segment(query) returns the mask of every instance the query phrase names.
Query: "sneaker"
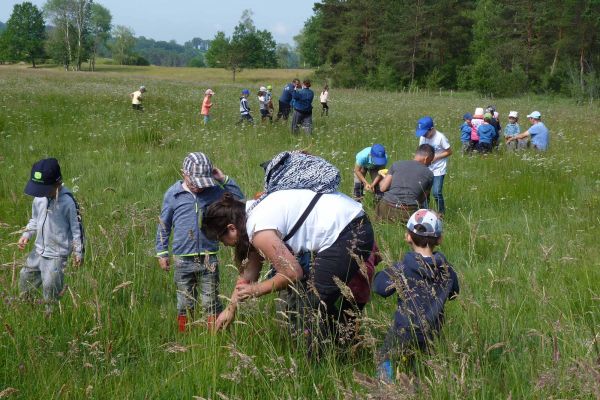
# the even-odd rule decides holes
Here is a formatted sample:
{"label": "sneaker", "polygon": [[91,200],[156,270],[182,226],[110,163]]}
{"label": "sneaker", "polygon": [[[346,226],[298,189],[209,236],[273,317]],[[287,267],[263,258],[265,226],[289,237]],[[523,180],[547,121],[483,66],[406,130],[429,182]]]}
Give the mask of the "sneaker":
{"label": "sneaker", "polygon": [[386,360],[384,361],[378,365],[377,370],[377,378],[382,381],[388,383],[392,383],[394,379],[393,373],[393,369],[390,360]]}

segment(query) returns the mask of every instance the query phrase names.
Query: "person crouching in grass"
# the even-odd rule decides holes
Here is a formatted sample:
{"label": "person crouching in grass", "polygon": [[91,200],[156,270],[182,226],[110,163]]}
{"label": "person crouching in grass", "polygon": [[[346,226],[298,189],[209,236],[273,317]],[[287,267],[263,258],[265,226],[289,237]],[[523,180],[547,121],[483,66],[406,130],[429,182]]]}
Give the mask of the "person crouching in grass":
{"label": "person crouching in grass", "polygon": [[224,193],[229,192],[239,199],[244,197],[236,182],[214,167],[206,155],[200,152],[191,153],[184,159],[182,172],[183,180],[179,180],[168,189],[164,197],[156,239],[156,249],[159,265],[165,271],[170,271],[169,244],[171,233],[173,233],[172,248],[175,264],[174,278],[177,288],[178,327],[180,332],[185,331],[189,313],[193,314],[199,294],[208,326],[211,327],[215,318],[222,310],[218,289],[219,277],[217,253],[219,246],[217,241],[207,239],[200,229],[205,210],[213,203],[220,199]]}
{"label": "person crouching in grass", "polygon": [[405,239],[412,251],[407,252],[402,261],[376,274],[373,284],[373,291],[386,298],[398,290],[398,307],[395,313],[394,324],[387,333],[383,346],[378,350],[378,377],[386,382],[394,379],[392,360],[396,355],[401,359],[412,361],[415,350],[427,350],[433,338],[440,332],[444,319],[444,306],[447,301],[452,299],[459,294],[458,278],[454,270],[443,254],[433,250],[440,244],[442,237],[442,221],[435,212],[425,209],[420,209],[411,216],[406,226]]}

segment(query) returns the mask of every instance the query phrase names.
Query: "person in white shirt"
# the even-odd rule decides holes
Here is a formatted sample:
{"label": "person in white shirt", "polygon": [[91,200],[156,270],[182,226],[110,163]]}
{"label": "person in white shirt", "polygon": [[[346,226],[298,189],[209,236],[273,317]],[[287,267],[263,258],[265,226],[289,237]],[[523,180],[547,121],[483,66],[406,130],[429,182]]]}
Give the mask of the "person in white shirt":
{"label": "person in white shirt", "polygon": [[[426,116],[419,119],[415,133],[419,140],[419,145],[424,144],[429,144],[434,148],[435,154],[432,162],[429,168],[433,173],[434,177],[431,191],[435,200],[436,200],[438,213],[443,216],[445,212],[445,203],[443,195],[443,186],[444,180],[447,170],[447,158],[453,153],[449,142],[445,135],[435,129],[433,120],[430,116]],[[425,204],[424,208],[429,208],[428,204]]]}
{"label": "person in white shirt", "polygon": [[146,90],[145,86],[140,86],[140,87],[137,91],[130,93],[130,97],[132,101],[132,108],[135,110],[139,111],[143,111],[142,98],[143,92],[144,94]]}
{"label": "person in white shirt", "polygon": [[[220,241],[227,246],[235,246],[235,257],[240,273],[236,286],[231,296],[231,303],[219,316],[216,323],[216,329],[225,328],[234,318],[238,302],[254,297],[259,297],[285,288],[303,278],[305,273],[294,255],[303,251],[315,254],[310,269],[309,286],[315,289],[308,291],[308,306],[325,314],[330,321],[334,318],[346,318],[337,310],[336,303],[341,298],[341,291],[336,280],[347,283],[360,271],[359,262],[368,258],[373,247],[374,237],[372,226],[360,203],[339,192],[319,194],[307,189],[290,189],[273,192],[258,202],[243,203],[226,194],[220,201],[211,205],[204,214],[202,230],[208,237]],[[264,260],[272,264],[276,274],[271,278],[257,282]],[[319,329],[323,329],[322,322]]]}
{"label": "person in white shirt", "polygon": [[328,89],[329,91],[328,85],[325,85],[320,95],[320,102],[322,106],[322,111],[321,116],[324,116],[322,115],[328,116],[329,107],[328,104],[328,98],[329,94]]}

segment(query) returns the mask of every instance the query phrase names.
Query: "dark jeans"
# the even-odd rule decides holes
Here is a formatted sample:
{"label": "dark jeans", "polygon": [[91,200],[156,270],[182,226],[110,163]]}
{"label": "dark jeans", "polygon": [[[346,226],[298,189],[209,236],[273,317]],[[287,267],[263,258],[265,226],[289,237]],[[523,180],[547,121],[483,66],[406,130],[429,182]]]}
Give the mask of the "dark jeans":
{"label": "dark jeans", "polygon": [[239,119],[238,124],[245,122],[253,123],[254,122],[252,116],[249,114],[243,114],[240,117],[240,121]]}
{"label": "dark jeans", "polygon": [[299,126],[302,126],[303,130],[308,134],[312,134],[312,112],[305,112],[294,110],[292,119],[291,128],[292,133],[294,134],[298,133]]}
{"label": "dark jeans", "polygon": [[324,116],[328,116],[329,107],[327,103],[325,102],[320,104],[322,105],[322,109],[321,116],[326,115]]}
{"label": "dark jeans", "polygon": [[[443,195],[443,186],[445,175],[441,175],[439,176],[434,176],[433,181],[432,190],[431,188],[431,193],[436,201],[437,207],[437,211],[441,214],[445,214],[445,203]],[[429,209],[429,199],[425,202],[424,207]]]}
{"label": "dark jeans", "polygon": [[286,102],[279,101],[279,111],[278,111],[276,120],[278,121],[281,117],[282,118],[287,121],[291,109],[291,105],[288,103],[284,103]]}
{"label": "dark jeans", "polygon": [[132,104],[132,108],[135,110],[139,111],[143,111],[143,105],[141,104]]}
{"label": "dark jeans", "polygon": [[482,153],[491,153],[493,148],[493,144],[491,143],[489,143],[479,142],[478,147],[479,152]]}
{"label": "dark jeans", "polygon": [[478,150],[478,147],[479,141],[474,140],[470,140],[469,145],[469,151],[473,151]]}

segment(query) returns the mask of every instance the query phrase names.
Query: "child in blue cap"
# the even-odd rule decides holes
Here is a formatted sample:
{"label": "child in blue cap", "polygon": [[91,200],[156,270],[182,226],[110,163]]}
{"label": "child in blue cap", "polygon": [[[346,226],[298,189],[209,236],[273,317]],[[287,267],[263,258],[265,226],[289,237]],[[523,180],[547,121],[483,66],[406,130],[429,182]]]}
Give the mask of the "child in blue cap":
{"label": "child in blue cap", "polygon": [[249,94],[250,96],[250,91],[247,89],[243,89],[241,93],[240,102],[240,119],[238,122],[238,124],[245,122],[253,123],[253,119],[250,113],[250,109],[248,99]]}
{"label": "child in blue cap", "polygon": [[444,308],[446,301],[451,300],[459,294],[458,278],[454,270],[443,254],[434,250],[442,241],[442,222],[435,212],[425,209],[421,209],[412,214],[406,226],[405,239],[412,251],[407,252],[402,261],[376,274],[373,283],[374,292],[384,297],[388,297],[398,291],[398,306],[395,313],[393,325],[388,332],[383,345],[377,353],[379,379],[390,381],[394,378],[392,360],[394,355],[413,360],[411,356],[416,349],[427,350],[433,338],[440,332],[444,319]]}
{"label": "child in blue cap", "polygon": [[[387,164],[387,158],[385,148],[382,144],[374,144],[365,148],[356,154],[356,161],[354,169],[354,198],[358,201],[362,201],[364,194],[364,189],[371,192],[374,192],[376,201],[380,200],[383,194],[379,189],[379,184],[383,177],[378,171],[384,169]],[[370,183],[366,178],[367,172],[372,181]]]}
{"label": "child in blue cap", "polygon": [[[443,187],[445,176],[447,172],[447,159],[453,152],[449,142],[446,136],[435,128],[433,119],[429,116],[425,116],[418,120],[415,134],[419,139],[419,145],[428,144],[434,148],[435,153],[433,161],[429,168],[433,173],[434,177],[432,189],[432,194],[437,204],[437,210],[442,217],[445,212],[445,201],[443,195]],[[427,201],[426,208],[430,208]]]}

